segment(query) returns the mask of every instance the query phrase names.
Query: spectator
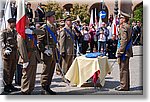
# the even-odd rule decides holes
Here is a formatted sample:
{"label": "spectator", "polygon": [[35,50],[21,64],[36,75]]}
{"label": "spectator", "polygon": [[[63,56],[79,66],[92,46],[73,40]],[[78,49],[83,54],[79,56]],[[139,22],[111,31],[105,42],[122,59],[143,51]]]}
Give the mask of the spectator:
{"label": "spectator", "polygon": [[112,24],[113,20],[113,14],[111,14],[108,20],[109,21],[107,22]]}
{"label": "spectator", "polygon": [[33,16],[33,12],[31,8],[31,3],[29,1],[27,4],[26,13],[28,16],[30,20],[30,22],[32,22]]}
{"label": "spectator", "polygon": [[38,5],[38,6],[35,12],[36,21],[41,22],[45,21],[44,20],[45,14],[44,8],[43,10],[42,5],[41,3],[39,4]]}
{"label": "spectator", "polygon": [[96,50],[97,48],[97,43],[94,39],[94,38],[96,34],[96,30],[94,26],[92,26],[94,25],[90,26],[89,35],[90,33],[90,51],[92,54],[94,46],[95,45]]}
{"label": "spectator", "polygon": [[11,5],[11,12],[12,18],[15,18],[16,20],[17,15],[17,11],[16,2],[12,2]]}
{"label": "spectator", "polygon": [[105,56],[106,54],[106,37],[104,33],[104,30],[103,29],[99,29],[99,33],[97,33],[98,39],[98,51],[104,54]]}
{"label": "spectator", "polygon": [[86,54],[87,48],[88,50],[88,45],[90,38],[90,34],[88,33],[88,29],[84,24],[82,32],[83,39],[82,46],[82,53],[85,54]]}
{"label": "spectator", "polygon": [[140,45],[141,32],[141,22],[139,21],[137,21],[136,31],[137,37],[137,39],[134,44],[139,45]]}
{"label": "spectator", "polygon": [[112,33],[112,26],[111,28],[112,24],[110,22],[108,26],[107,27],[107,28],[109,31],[109,33],[108,40],[112,38],[113,34]]}
{"label": "spectator", "polygon": [[137,35],[136,34],[136,24],[134,20],[132,23],[132,27],[131,25],[132,29],[132,39],[134,43],[135,40]]}
{"label": "spectator", "polygon": [[116,36],[114,35],[112,35],[112,38],[108,40],[108,44],[107,42],[108,46],[107,49],[108,47],[107,51],[108,49],[107,53],[108,51],[108,58],[113,59],[117,58],[116,57],[115,54],[116,56],[117,47],[117,43]]}
{"label": "spectator", "polygon": [[107,42],[109,34],[109,30],[107,29],[106,24],[105,22],[102,22],[101,29],[103,29],[105,37],[106,37],[106,42]]}

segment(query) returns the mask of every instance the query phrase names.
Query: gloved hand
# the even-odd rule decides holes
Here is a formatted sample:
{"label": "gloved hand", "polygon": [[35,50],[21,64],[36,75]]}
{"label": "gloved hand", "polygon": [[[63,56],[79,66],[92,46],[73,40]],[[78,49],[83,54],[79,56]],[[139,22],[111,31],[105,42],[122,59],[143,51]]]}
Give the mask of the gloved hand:
{"label": "gloved hand", "polygon": [[23,63],[23,68],[27,68],[29,64],[29,62],[25,62],[27,63]]}
{"label": "gloved hand", "polygon": [[64,51],[61,55],[64,59],[66,55]]}
{"label": "gloved hand", "polygon": [[47,56],[51,56],[52,54],[52,48],[48,49],[47,48],[44,52]]}
{"label": "gloved hand", "polygon": [[4,55],[10,55],[10,54],[12,51],[13,50],[9,47],[8,46],[4,52]]}

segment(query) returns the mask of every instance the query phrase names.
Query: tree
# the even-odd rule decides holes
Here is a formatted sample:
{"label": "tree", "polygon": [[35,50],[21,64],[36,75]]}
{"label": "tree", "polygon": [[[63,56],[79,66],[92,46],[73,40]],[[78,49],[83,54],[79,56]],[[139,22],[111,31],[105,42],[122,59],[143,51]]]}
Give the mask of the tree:
{"label": "tree", "polygon": [[143,22],[143,5],[139,5],[141,6],[138,6],[134,12],[134,19],[135,21],[139,21]]}
{"label": "tree", "polygon": [[46,12],[49,11],[55,11],[55,15],[57,20],[59,19],[63,19],[63,10],[59,5],[58,3],[54,2],[48,2],[45,8]]}
{"label": "tree", "polygon": [[88,5],[86,4],[78,5],[80,4],[74,4],[72,9],[71,7],[71,10],[70,15],[74,18],[72,19],[76,20],[77,14],[79,16],[82,22],[84,22],[89,23],[90,17],[90,15],[88,11]]}
{"label": "tree", "polygon": [[[79,16],[82,22],[84,22],[89,23],[90,17],[90,15],[88,11],[88,5],[86,4],[78,5],[80,4],[75,4],[74,3],[73,8],[70,9],[70,15],[73,19],[74,20],[78,19],[77,18],[77,14]],[[66,10],[60,7],[60,5],[56,2],[48,2],[45,8],[46,11],[50,11],[48,10],[52,11],[51,10],[55,11],[56,18],[57,20],[65,18],[67,15],[65,12],[66,12]]]}

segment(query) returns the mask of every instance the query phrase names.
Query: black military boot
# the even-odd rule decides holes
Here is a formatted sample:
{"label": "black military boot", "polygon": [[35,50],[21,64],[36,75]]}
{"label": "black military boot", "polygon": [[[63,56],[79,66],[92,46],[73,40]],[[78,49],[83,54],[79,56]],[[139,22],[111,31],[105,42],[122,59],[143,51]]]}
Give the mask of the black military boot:
{"label": "black military boot", "polygon": [[9,85],[5,85],[4,88],[4,92],[10,92],[8,93],[12,92],[12,91]]}
{"label": "black military boot", "polygon": [[12,91],[19,91],[21,90],[15,87],[11,84],[9,86]]}
{"label": "black military boot", "polygon": [[47,86],[42,86],[43,90],[44,90],[44,94],[56,95],[56,92],[52,91],[49,87],[49,85],[45,85]]}

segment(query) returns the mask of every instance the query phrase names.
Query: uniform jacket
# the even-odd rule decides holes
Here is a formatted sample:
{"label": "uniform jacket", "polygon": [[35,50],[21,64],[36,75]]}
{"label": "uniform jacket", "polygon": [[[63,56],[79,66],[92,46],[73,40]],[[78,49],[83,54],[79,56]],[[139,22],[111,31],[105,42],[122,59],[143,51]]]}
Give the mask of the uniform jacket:
{"label": "uniform jacket", "polygon": [[[18,49],[20,54],[19,63],[24,63],[29,62],[30,65],[37,65],[37,62],[41,62],[41,61],[38,49],[36,45],[35,45],[33,40],[31,39],[26,35],[26,37],[24,40],[19,34],[17,38],[18,42]],[[36,39],[36,35],[32,35],[34,36],[34,39]]]}
{"label": "uniform jacket", "polygon": [[[71,37],[70,34],[68,34],[63,28],[60,32],[60,51],[61,55],[63,53],[69,54],[73,54],[74,52],[74,42]],[[68,31],[72,33],[74,40],[75,38],[75,31],[71,29],[67,26],[64,27],[68,30]]]}
{"label": "uniform jacket", "polygon": [[[17,34],[16,30],[13,30],[9,28],[8,28],[4,30],[3,30],[1,34],[0,35],[0,45],[2,49],[2,54],[3,58],[11,58],[18,59],[16,58],[17,56]],[[3,52],[7,49],[5,48],[9,47],[13,50],[12,51],[9,56],[4,55],[4,53]],[[13,52],[15,53],[12,53]]]}
{"label": "uniform jacket", "polygon": [[129,25],[125,23],[123,23],[123,25],[119,28],[119,32],[118,37],[120,40],[120,45],[121,45],[117,52],[118,56],[121,56],[119,55],[125,53],[125,56],[130,57],[132,57],[133,56],[132,45],[130,47],[127,51],[125,51],[126,47],[130,40],[132,40],[132,34],[131,29]]}
{"label": "uniform jacket", "polygon": [[[52,48],[56,48],[56,44],[51,36],[51,34],[49,34],[47,30],[45,28],[46,24],[45,23],[42,27],[42,31],[45,32],[38,35],[39,44],[39,47],[40,51],[44,53],[45,49],[46,51],[45,46],[49,45],[51,49]],[[55,32],[54,33],[57,38],[57,31],[56,26],[51,24],[47,23],[47,26],[53,31],[51,32]]]}

